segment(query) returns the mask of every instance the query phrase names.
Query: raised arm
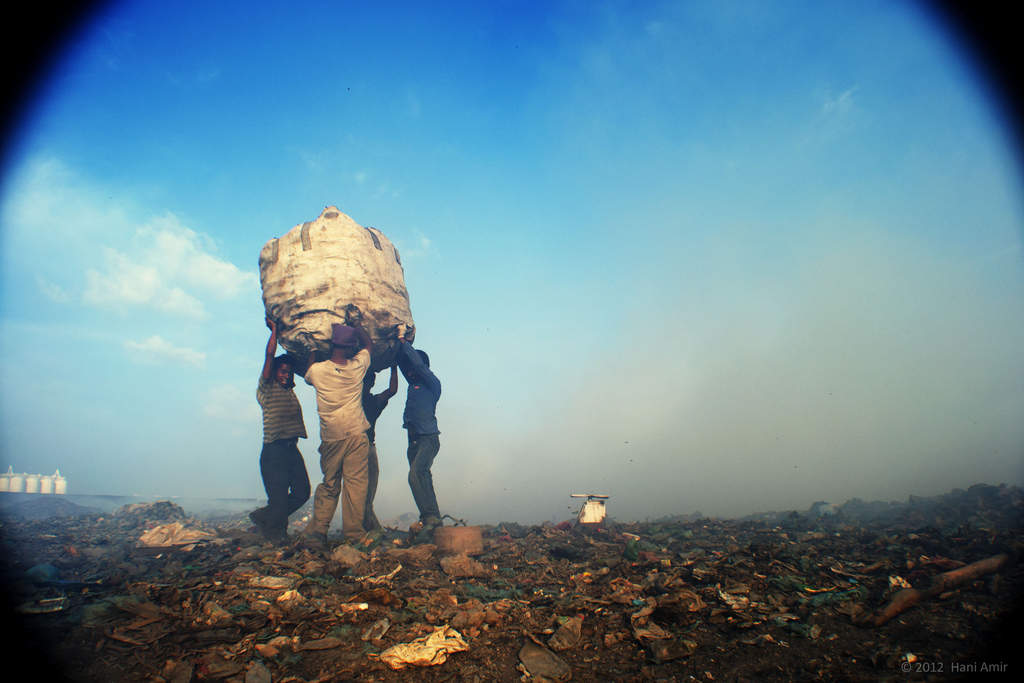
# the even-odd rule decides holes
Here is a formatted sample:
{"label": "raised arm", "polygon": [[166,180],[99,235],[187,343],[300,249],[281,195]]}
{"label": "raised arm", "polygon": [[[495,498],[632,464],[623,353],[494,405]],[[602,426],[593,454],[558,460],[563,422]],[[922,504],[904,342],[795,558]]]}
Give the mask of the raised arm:
{"label": "raised arm", "polygon": [[372,340],[361,324],[354,326],[354,329],[362,347],[365,348],[372,357],[373,352],[372,345]]}
{"label": "raised arm", "polygon": [[388,388],[380,395],[386,400],[388,400],[397,394],[398,390],[397,361],[396,363],[391,365],[390,370],[390,378]]}
{"label": "raised arm", "polygon": [[404,359],[405,367],[409,372],[407,378],[411,375],[422,383],[429,386],[436,391],[440,392],[440,381],[427,365],[423,361],[419,354],[408,341],[404,341],[399,342],[398,351],[400,358]]}
{"label": "raised arm", "polygon": [[372,341],[362,324],[363,319],[363,315],[360,309],[354,304],[347,304],[344,310],[344,316],[345,324],[353,328],[362,347],[366,349],[371,356],[373,355]]}
{"label": "raised arm", "polygon": [[277,324],[268,315],[265,320],[267,326],[270,330],[270,335],[267,345],[265,355],[265,359],[262,370],[262,377],[264,381],[270,380],[271,376],[274,356],[277,348]]}

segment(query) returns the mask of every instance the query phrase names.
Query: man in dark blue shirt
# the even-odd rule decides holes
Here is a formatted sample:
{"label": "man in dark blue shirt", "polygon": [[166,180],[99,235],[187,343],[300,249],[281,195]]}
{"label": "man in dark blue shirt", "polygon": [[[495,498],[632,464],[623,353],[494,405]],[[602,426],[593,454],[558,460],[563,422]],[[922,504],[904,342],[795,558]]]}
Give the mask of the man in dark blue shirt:
{"label": "man in dark blue shirt", "polygon": [[437,526],[441,525],[440,514],[433,485],[431,466],[439,450],[439,432],[435,412],[436,405],[441,395],[441,383],[430,369],[428,355],[423,351],[412,348],[415,334],[415,329],[408,331],[398,347],[397,356],[398,365],[409,386],[403,418],[403,427],[407,430],[408,438],[409,484],[420,514],[420,521],[423,526],[422,537],[427,538]]}

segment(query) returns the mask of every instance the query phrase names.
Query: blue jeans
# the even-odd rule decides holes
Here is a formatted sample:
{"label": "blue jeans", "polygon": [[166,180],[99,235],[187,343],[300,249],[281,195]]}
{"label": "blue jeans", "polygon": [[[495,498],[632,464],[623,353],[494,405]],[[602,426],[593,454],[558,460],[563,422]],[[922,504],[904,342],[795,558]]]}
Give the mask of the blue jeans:
{"label": "blue jeans", "polygon": [[430,468],[439,451],[439,438],[438,434],[426,435],[415,435],[409,434],[409,442],[407,456],[410,467],[408,478],[409,484],[422,521],[432,518],[439,520],[440,516]]}

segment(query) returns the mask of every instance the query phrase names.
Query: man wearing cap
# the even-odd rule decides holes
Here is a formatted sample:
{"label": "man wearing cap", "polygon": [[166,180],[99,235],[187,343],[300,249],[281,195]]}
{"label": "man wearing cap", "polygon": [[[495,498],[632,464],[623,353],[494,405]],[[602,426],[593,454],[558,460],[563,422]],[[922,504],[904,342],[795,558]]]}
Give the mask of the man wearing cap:
{"label": "man wearing cap", "polygon": [[336,510],[340,493],[342,504],[342,530],[346,541],[358,541],[363,533],[363,519],[368,480],[367,463],[369,443],[366,432],[369,427],[362,406],[363,380],[370,366],[371,339],[362,328],[334,323],[332,327],[331,356],[328,360],[311,364],[304,376],[306,382],[315,388],[320,425],[321,444],[319,448],[323,481],[317,486],[314,497],[313,516],[303,533],[303,544],[320,549],[326,549],[328,528]]}

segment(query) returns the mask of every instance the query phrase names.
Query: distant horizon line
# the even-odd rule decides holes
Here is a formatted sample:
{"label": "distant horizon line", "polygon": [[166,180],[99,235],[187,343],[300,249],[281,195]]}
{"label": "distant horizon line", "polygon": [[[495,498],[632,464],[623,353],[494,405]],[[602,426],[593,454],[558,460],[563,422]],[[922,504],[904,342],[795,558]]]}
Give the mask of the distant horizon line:
{"label": "distant horizon line", "polygon": [[121,498],[142,498],[160,500],[188,499],[195,500],[238,501],[257,501],[262,499],[251,497],[220,497],[177,495],[172,496],[143,494],[106,494],[84,493],[66,493],[60,494],[18,491],[0,491],[0,493],[38,497],[83,497],[116,499]]}

